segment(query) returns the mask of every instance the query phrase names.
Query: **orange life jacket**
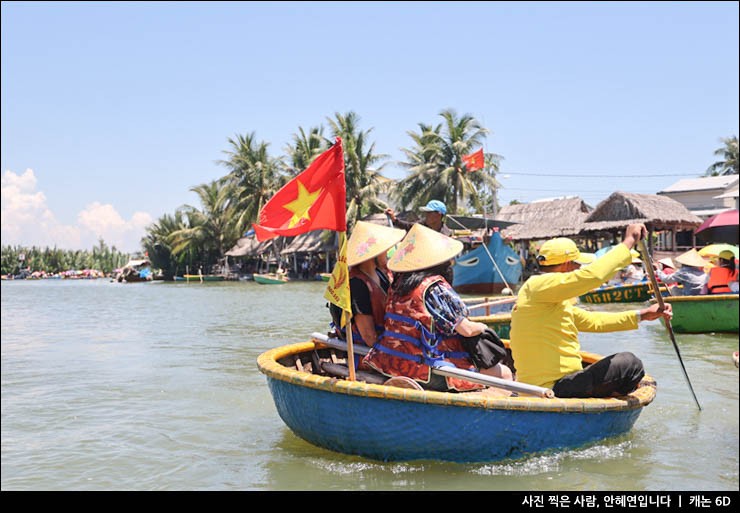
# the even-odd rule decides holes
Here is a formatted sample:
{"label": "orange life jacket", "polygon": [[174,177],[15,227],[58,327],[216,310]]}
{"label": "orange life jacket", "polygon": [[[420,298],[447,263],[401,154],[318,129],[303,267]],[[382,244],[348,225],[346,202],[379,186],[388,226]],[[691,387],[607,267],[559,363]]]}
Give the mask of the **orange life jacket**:
{"label": "orange life jacket", "polygon": [[709,294],[730,293],[729,282],[737,280],[738,270],[733,271],[725,267],[718,266],[712,268],[709,273],[707,287]]}

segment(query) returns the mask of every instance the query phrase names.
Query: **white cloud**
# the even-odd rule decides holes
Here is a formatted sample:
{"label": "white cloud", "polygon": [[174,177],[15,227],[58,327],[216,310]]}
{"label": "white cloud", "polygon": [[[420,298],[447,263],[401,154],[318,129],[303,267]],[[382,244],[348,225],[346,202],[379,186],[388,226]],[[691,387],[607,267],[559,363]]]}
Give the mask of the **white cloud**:
{"label": "white cloud", "polygon": [[140,240],[145,234],[145,227],[152,222],[152,217],[146,212],[135,212],[129,220],[124,220],[112,205],[93,202],[78,214],[76,225],[65,225],[59,222],[52,211],[47,207],[45,193],[36,190],[37,180],[32,169],[27,169],[24,173],[19,175],[7,170],[3,174],[1,182],[2,196],[1,223],[2,245],[13,245],[47,247],[58,247],[64,249],[91,249],[101,237],[106,244],[125,252],[133,252],[140,249]]}

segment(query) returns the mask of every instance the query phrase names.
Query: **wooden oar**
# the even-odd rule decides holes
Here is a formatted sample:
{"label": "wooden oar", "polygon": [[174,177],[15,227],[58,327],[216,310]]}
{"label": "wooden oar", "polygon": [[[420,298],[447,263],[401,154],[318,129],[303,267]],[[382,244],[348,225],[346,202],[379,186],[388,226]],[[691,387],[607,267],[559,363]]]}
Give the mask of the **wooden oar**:
{"label": "wooden oar", "polygon": [[[553,398],[554,394],[551,389],[514,381],[507,380],[487,375],[458,368],[451,365],[444,365],[437,367],[432,367],[432,372],[437,375],[460,378],[469,381],[485,385],[499,388],[523,394],[546,398]],[[325,334],[314,332],[311,336],[316,340],[327,346],[342,350],[346,350],[347,346],[345,342],[337,338],[330,338]],[[364,355],[369,352],[369,348],[362,346],[356,346],[354,349],[357,354]]]}
{"label": "wooden oar", "polygon": [[[659,311],[662,312],[665,308],[665,304],[657,282],[652,264],[644,239],[640,239],[639,245],[653,289],[653,293],[659,306]],[[688,385],[699,410],[702,410],[692,386],[681,356],[670,321],[669,319],[663,319],[683,372]]]}

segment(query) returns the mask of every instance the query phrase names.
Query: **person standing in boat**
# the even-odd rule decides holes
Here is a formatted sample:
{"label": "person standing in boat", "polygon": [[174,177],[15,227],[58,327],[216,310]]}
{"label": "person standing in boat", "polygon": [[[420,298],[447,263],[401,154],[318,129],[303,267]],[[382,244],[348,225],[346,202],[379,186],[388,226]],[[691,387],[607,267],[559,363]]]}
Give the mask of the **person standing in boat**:
{"label": "person standing in boat", "polygon": [[[440,376],[432,373],[431,366],[443,361],[467,370],[478,370],[482,373],[505,379],[513,379],[511,369],[499,362],[507,355],[503,345],[495,334],[485,324],[467,319],[468,309],[460,297],[452,288],[448,280],[452,266],[452,260],[463,248],[463,243],[420,224],[414,224],[400,243],[387,265],[394,277],[385,311],[384,333],[363,360],[363,364],[388,377],[404,376],[413,379],[426,389],[440,391],[471,391],[484,389],[484,386],[458,378]],[[492,361],[489,367],[478,369],[464,343],[469,339],[475,341],[480,337],[497,340],[500,345],[498,361]],[[510,394],[505,391],[491,389],[491,393]]]}
{"label": "person standing in boat", "polygon": [[717,265],[710,269],[708,277],[707,290],[709,294],[720,294],[737,293],[738,272],[736,268],[734,254],[728,250],[724,250],[719,253],[718,258]]}
{"label": "person standing in boat", "polygon": [[674,283],[682,285],[678,290],[679,295],[687,296],[692,295],[702,295],[707,293],[707,285],[708,275],[705,269],[709,262],[702,257],[694,248],[672,259],[682,267],[670,274],[665,273],[657,270],[656,277],[664,283],[668,285]]}
{"label": "person standing in boat", "polygon": [[546,241],[540,248],[538,258],[541,274],[530,277],[520,289],[517,301],[512,311],[510,334],[510,345],[519,381],[551,389],[557,397],[607,397],[629,393],[635,389],[644,375],[643,363],[631,352],[622,352],[610,355],[584,368],[580,354],[579,332],[608,332],[637,329],[639,321],[673,317],[670,303],[665,303],[665,311],[660,314],[658,304],[640,310],[615,313],[605,312],[591,312],[574,306],[577,297],[597,287],[616,271],[628,265],[632,258],[630,251],[648,232],[643,224],[632,224],[627,227],[623,241],[597,260],[582,268],[581,254],[574,242],[566,238],[557,238]]}
{"label": "person standing in boat", "polygon": [[[419,209],[423,214],[424,218],[421,224],[447,236],[451,236],[452,232],[445,224],[445,218],[447,211],[446,206],[442,201],[436,200],[431,200],[423,207]],[[392,208],[387,208],[385,212],[392,222],[394,226],[409,231],[415,223],[408,222],[397,218]]]}
{"label": "person standing in boat", "polygon": [[[406,235],[403,230],[361,221],[357,221],[347,242],[347,264],[349,268],[351,302],[352,306],[352,338],[354,344],[363,344],[371,348],[384,328],[384,316],[388,289],[393,277],[384,270],[387,264],[387,251],[400,241]],[[345,328],[339,328],[342,310],[337,306],[330,302],[330,311],[333,320],[332,324],[339,339],[346,340]]]}

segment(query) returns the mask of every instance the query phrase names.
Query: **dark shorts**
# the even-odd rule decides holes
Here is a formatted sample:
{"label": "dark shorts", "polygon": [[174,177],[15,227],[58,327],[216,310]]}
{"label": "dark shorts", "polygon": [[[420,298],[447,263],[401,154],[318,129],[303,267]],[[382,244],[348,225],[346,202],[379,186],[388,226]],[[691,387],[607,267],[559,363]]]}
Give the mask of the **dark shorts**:
{"label": "dark shorts", "polygon": [[566,398],[609,397],[615,394],[623,395],[631,392],[636,389],[640,381],[644,376],[644,368],[642,362],[633,354],[629,352],[621,352],[606,357],[586,367],[582,370],[565,376],[556,382],[552,389],[556,397]]}

